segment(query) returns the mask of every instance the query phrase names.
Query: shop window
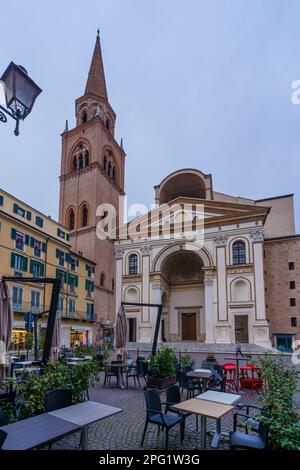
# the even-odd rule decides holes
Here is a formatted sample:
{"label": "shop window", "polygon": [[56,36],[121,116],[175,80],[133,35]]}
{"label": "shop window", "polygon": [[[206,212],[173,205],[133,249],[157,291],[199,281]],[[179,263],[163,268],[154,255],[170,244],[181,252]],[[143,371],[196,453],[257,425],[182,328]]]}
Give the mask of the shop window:
{"label": "shop window", "polygon": [[276,342],[276,348],[281,351],[286,352],[292,352],[292,345],[293,335],[291,334],[277,334],[276,336],[275,334]]}

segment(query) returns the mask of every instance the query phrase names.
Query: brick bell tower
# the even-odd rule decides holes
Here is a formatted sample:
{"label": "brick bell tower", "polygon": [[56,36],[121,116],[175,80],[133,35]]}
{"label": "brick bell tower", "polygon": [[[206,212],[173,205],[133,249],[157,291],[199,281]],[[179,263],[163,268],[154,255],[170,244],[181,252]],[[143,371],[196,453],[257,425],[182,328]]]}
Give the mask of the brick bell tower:
{"label": "brick bell tower", "polygon": [[[96,262],[94,299],[97,322],[109,320],[113,322],[115,317],[114,288],[114,264],[113,243],[110,239],[100,240],[96,234],[96,225],[102,216],[96,216],[96,208],[103,204],[110,204],[114,206],[118,217],[119,209],[119,199],[124,193],[124,173],[125,153],[121,145],[117,143],[114,136],[116,115],[108,100],[99,34],[99,29],[96,41],[84,94],[75,101],[76,127],[68,131],[68,122],[62,136],[62,144],[59,218],[60,222],[71,230],[71,240],[73,251],[79,253]],[[121,223],[121,219],[116,222]]]}

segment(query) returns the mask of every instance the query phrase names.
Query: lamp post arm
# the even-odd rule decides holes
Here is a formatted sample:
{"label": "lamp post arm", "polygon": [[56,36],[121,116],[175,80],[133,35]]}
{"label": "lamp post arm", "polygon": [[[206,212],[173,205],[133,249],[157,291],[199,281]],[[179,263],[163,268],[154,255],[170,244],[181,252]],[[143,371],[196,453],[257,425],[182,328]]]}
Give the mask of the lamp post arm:
{"label": "lamp post arm", "polygon": [[20,120],[19,111],[18,111],[16,116],[1,105],[0,106],[0,122],[6,123],[7,122],[7,118],[5,114],[6,114],[16,121],[16,123],[14,133],[17,137],[19,134],[19,124]]}

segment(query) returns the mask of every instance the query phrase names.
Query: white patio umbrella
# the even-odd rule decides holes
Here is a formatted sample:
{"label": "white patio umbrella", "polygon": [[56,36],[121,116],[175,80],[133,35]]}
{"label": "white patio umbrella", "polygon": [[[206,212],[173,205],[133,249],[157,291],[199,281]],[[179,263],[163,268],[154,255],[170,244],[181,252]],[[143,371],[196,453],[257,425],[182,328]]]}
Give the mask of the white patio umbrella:
{"label": "white patio umbrella", "polygon": [[11,365],[11,360],[8,354],[8,350],[11,342],[11,337],[13,321],[13,310],[9,290],[7,285],[3,280],[0,283],[0,380],[4,380],[9,373],[9,369]]}

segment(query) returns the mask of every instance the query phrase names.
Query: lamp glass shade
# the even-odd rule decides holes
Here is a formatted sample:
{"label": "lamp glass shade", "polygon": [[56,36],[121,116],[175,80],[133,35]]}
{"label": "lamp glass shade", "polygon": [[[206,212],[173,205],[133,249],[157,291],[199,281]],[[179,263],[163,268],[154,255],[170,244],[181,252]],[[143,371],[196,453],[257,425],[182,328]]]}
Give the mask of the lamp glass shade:
{"label": "lamp glass shade", "polygon": [[15,116],[19,116],[20,119],[24,119],[30,112],[37,97],[42,91],[28,75],[24,68],[11,62],[3,74],[1,78],[5,86],[5,94],[7,106]]}

